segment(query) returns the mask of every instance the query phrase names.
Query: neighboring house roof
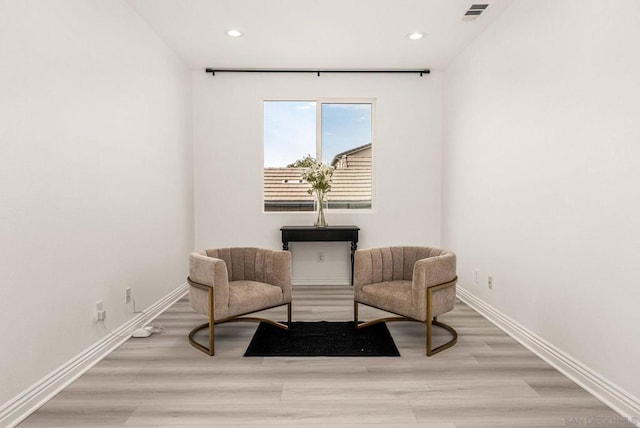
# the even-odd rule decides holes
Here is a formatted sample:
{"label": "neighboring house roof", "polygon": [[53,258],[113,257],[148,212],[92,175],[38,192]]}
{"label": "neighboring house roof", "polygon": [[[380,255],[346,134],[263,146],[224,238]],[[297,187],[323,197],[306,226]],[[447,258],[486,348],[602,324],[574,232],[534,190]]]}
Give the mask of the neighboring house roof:
{"label": "neighboring house roof", "polygon": [[335,155],[331,163],[332,166],[336,166],[336,165],[342,158],[351,157],[349,156],[357,157],[361,159],[368,159],[370,164],[371,156],[370,152],[361,156],[356,156],[366,151],[371,149],[372,145],[371,142],[367,144],[353,148]]}
{"label": "neighboring house roof", "polygon": [[264,193],[265,201],[291,201],[312,200],[312,196],[306,192],[310,187],[309,183],[305,182],[301,178],[305,168],[289,168],[283,167],[277,168],[273,167],[264,169]]}
{"label": "neighboring house roof", "polygon": [[[332,179],[332,188],[326,195],[330,207],[333,205],[337,207],[370,207],[372,196],[372,177],[371,144],[367,144],[338,154],[334,158],[332,164],[335,168]],[[309,194],[310,184],[302,180],[302,176],[306,168],[271,167],[264,169],[264,196],[265,206],[284,206],[307,207],[313,203],[314,195]]]}
{"label": "neighboring house roof", "polygon": [[[265,202],[273,202],[277,201],[292,202],[313,201],[313,195],[307,194],[310,184],[300,179],[305,168],[264,168],[264,194]],[[371,201],[371,166],[363,168],[344,168],[335,170],[332,179],[332,189],[327,195],[329,202],[334,201]]]}

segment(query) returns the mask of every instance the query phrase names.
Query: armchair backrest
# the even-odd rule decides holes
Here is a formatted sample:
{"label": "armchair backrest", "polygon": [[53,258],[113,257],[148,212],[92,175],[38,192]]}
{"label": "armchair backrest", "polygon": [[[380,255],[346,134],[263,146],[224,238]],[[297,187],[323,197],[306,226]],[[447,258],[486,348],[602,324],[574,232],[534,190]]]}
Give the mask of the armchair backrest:
{"label": "armchair backrest", "polygon": [[229,281],[249,280],[267,283],[275,285],[290,285],[291,256],[289,252],[255,248],[235,247],[237,248],[225,248],[205,250],[207,256],[224,260],[226,267]]}
{"label": "armchair backrest", "polygon": [[370,264],[370,269],[364,269],[362,273],[366,275],[370,272],[371,278],[362,278],[364,283],[375,283],[387,281],[402,280],[412,280],[414,270],[414,266],[417,260],[434,257],[444,256],[448,254],[455,256],[447,250],[427,247],[404,246],[402,247],[391,247],[375,248],[357,251],[356,260],[360,259],[368,265]]}

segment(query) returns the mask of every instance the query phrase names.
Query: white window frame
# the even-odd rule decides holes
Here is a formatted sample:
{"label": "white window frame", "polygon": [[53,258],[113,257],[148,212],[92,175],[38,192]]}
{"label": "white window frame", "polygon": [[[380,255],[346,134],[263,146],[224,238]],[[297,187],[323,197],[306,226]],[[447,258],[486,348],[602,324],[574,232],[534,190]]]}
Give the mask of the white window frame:
{"label": "white window frame", "polygon": [[[322,104],[371,104],[371,143],[372,147],[371,186],[371,207],[358,209],[350,208],[327,208],[327,211],[338,214],[369,213],[373,213],[375,208],[375,176],[376,128],[376,98],[342,98],[320,97],[316,98],[302,97],[266,97],[261,100],[262,124],[262,160],[264,169],[264,151],[265,147],[264,136],[265,132],[264,125],[264,103],[272,101],[277,102],[316,102],[316,150],[315,157],[322,160]],[[265,214],[298,214],[309,215],[309,211],[265,211],[264,188],[262,188],[262,212]]]}

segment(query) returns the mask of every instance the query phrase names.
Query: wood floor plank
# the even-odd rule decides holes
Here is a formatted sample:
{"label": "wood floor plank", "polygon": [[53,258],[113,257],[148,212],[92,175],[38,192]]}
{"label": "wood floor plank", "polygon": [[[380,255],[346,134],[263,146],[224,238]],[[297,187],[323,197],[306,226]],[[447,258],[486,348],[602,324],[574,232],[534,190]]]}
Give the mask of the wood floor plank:
{"label": "wood floor plank", "polygon": [[194,403],[186,405],[140,405],[126,422],[132,424],[151,423],[160,425],[165,424],[189,424],[224,423],[245,423],[265,425],[287,425],[298,426],[315,423],[329,423],[333,424],[360,423],[415,423],[416,419],[409,403],[401,400],[393,401],[350,400],[339,402],[315,402],[311,405],[305,402],[287,402],[286,405],[275,406],[271,403],[257,402],[226,403],[220,406],[210,403]]}
{"label": "wood floor plank", "polygon": [[[496,426],[500,425],[517,427],[524,423],[534,423],[545,426],[566,426],[568,421],[574,418],[586,421],[606,420],[617,416],[612,410],[599,408],[600,403],[594,398],[590,396],[542,397],[529,397],[513,396],[496,400],[491,397],[478,397],[472,400],[453,400],[445,398],[436,398],[426,401],[410,401],[418,421],[436,422],[441,421],[452,422],[457,426],[475,426],[479,421],[488,426]],[[621,418],[620,425],[613,426],[633,427]]]}
{"label": "wood floor plank", "polygon": [[[460,338],[455,346],[430,358],[425,357],[425,327],[419,323],[401,322],[387,324],[402,357],[310,357],[242,357],[256,329],[256,324],[233,323],[216,326],[216,356],[210,357],[188,345],[187,334],[192,328],[206,321],[205,317],[192,311],[186,298],[176,303],[157,319],[166,329],[165,333],[146,338],[129,340],[24,421],[22,427],[114,427],[150,428],[294,426],[307,424],[310,428],[331,427],[386,427],[460,428],[483,427],[554,427],[579,425],[627,427],[632,425],[462,303],[440,319],[457,329]],[[298,321],[347,321],[353,319],[353,294],[351,286],[294,286],[293,320]],[[381,311],[360,305],[360,319],[365,320],[387,315]],[[286,313],[281,307],[259,313],[272,319],[283,320]],[[435,344],[447,342],[448,334],[435,328]],[[206,342],[204,330],[198,337]]]}

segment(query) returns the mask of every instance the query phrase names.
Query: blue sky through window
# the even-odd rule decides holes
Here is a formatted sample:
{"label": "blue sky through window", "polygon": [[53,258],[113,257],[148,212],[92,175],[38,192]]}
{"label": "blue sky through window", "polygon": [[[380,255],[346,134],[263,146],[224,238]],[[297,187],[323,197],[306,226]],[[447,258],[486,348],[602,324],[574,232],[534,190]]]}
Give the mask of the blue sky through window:
{"label": "blue sky through window", "polygon": [[[264,101],[264,148],[265,152],[264,167],[284,167],[307,155],[316,156],[316,107],[316,101]],[[322,107],[322,161],[329,164],[335,155],[345,151],[371,142],[371,124],[372,119],[371,104],[366,103],[357,104],[324,103]]]}
{"label": "blue sky through window", "polygon": [[331,163],[335,155],[356,147],[371,143],[371,104],[322,104],[322,161],[326,163]]}

